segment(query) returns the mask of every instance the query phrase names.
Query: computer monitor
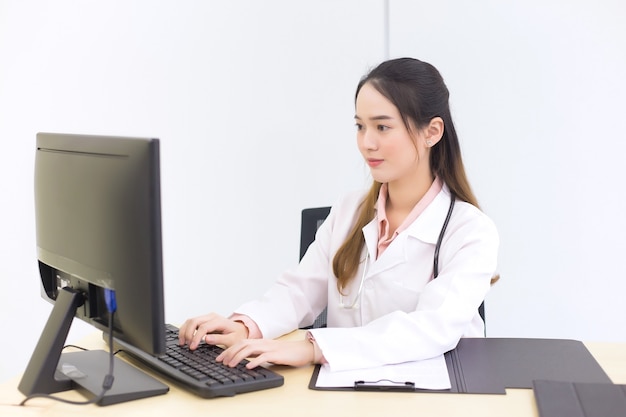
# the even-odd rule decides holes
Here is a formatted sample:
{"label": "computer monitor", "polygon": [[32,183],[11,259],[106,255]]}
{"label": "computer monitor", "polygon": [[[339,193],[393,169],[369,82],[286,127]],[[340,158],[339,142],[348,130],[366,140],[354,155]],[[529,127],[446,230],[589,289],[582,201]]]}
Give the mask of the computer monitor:
{"label": "computer monitor", "polygon": [[[108,360],[106,355],[91,356],[92,352],[61,353],[74,316],[108,333],[109,312],[105,300],[105,291],[114,290],[117,308],[113,316],[113,336],[155,355],[165,352],[165,333],[160,200],[160,160],[158,139],[46,133],[38,133],[36,138],[35,171],[35,210],[37,253],[41,283],[41,296],[55,305],[19,385],[20,391],[26,395],[49,393],[75,388],[91,391],[96,396],[106,372]],[[168,392],[166,386],[121,361],[115,361],[115,382],[101,405]]]}

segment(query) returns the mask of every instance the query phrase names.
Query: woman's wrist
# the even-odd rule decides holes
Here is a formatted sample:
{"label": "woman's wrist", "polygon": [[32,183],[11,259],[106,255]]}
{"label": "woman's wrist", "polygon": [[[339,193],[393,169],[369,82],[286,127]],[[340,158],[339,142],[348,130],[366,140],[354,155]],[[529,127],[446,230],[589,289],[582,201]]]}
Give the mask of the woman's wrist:
{"label": "woman's wrist", "polygon": [[243,338],[245,339],[249,338],[249,333],[250,333],[249,329],[245,323],[241,320],[235,320],[234,323],[239,324],[242,329]]}
{"label": "woman's wrist", "polygon": [[312,348],[312,363],[315,364],[321,363],[322,361],[323,356],[321,350],[318,345],[314,337],[311,332],[307,332],[306,336],[306,340],[311,344]]}
{"label": "woman's wrist", "polygon": [[228,318],[236,322],[240,322],[246,327],[245,338],[248,339],[258,339],[263,338],[262,332],[260,330],[256,322],[246,315],[237,313],[234,313]]}

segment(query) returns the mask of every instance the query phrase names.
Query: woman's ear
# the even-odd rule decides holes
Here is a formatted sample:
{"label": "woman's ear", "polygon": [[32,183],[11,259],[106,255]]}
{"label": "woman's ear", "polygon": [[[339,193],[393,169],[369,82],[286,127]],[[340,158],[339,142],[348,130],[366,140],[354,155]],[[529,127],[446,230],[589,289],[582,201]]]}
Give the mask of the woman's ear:
{"label": "woman's ear", "polygon": [[441,139],[443,135],[444,131],[444,120],[440,117],[434,117],[430,122],[428,126],[424,130],[424,136],[425,142],[427,147],[431,147],[438,143]]}

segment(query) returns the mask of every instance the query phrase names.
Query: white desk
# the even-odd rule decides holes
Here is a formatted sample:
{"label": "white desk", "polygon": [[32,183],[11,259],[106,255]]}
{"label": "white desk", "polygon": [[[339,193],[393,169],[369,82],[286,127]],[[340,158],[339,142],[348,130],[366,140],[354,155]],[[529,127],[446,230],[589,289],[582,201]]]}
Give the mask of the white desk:
{"label": "white desk", "polygon": [[[24,407],[15,406],[25,397],[17,390],[20,376],[0,385],[0,416],[57,416],[61,417],[82,416],[148,416],[152,417],[165,416],[185,417],[192,416],[224,417],[231,416],[310,416],[319,417],[342,416],[369,416],[382,417],[395,416],[480,417],[538,417],[532,390],[528,389],[509,389],[506,395],[483,395],[438,393],[346,392],[309,390],[308,385],[313,367],[294,368],[277,366],[273,368],[284,376],[286,382],[281,387],[229,397],[210,399],[203,399],[187,392],[170,382],[163,380],[170,388],[170,392],[165,395],[103,407],[94,405],[84,406],[73,406],[46,399],[33,399]],[[614,383],[626,384],[626,343],[586,343],[587,347],[610,377]],[[80,342],[81,346],[93,349],[104,349],[105,345],[99,332]],[[83,396],[73,390],[56,395],[75,400],[84,400]]]}

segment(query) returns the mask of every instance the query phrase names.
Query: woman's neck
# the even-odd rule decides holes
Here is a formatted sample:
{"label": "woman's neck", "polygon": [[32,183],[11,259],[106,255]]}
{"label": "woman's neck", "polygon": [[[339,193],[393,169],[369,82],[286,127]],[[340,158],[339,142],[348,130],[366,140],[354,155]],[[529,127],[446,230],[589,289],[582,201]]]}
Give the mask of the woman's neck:
{"label": "woman's neck", "polygon": [[387,188],[388,186],[387,210],[390,210],[408,214],[429,190],[434,180],[432,174],[424,175],[410,181],[396,181],[388,183]]}

